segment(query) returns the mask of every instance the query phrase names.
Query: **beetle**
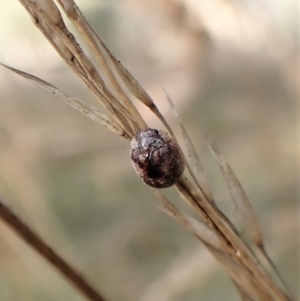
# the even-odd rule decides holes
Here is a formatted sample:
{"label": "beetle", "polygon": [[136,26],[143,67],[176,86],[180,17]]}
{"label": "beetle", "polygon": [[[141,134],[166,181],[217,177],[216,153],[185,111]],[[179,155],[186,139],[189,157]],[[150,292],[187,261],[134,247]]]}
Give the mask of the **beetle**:
{"label": "beetle", "polygon": [[183,154],[180,147],[177,143],[167,132],[160,130],[148,128],[138,132],[131,140],[130,149],[131,160],[136,172],[143,182],[148,185],[155,188],[165,188],[174,185],[179,179],[183,173],[185,166]]}

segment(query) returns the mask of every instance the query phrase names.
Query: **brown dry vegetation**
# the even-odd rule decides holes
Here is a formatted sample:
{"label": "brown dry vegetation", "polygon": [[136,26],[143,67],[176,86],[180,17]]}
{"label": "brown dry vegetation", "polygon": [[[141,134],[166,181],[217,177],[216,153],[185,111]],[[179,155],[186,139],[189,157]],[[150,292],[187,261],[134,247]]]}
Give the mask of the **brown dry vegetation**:
{"label": "brown dry vegetation", "polygon": [[[170,94],[194,143],[208,176],[217,205],[236,225],[240,223],[221,175],[205,144],[200,128],[203,124],[230,163],[250,198],[263,232],[266,249],[295,295],[296,279],[296,112],[295,108],[296,74],[294,34],[295,20],[285,15],[293,13],[292,2],[263,5],[263,1],[247,6],[246,2],[212,1],[210,5],[198,7],[196,1],[130,1],[109,2],[77,1],[92,26],[113,53],[139,81],[151,96],[174,130],[181,144],[180,130],[173,118],[157,78],[159,77]],[[135,175],[130,162],[128,141],[121,139],[46,93],[1,67],[0,78],[0,195],[18,215],[99,288],[109,300],[239,300],[238,296],[229,279],[212,256],[196,239],[154,206],[160,204],[152,193]],[[63,62],[36,28],[18,1],[12,4],[2,1],[0,7],[2,21],[0,61],[46,80],[68,94],[97,105],[93,97]],[[0,222],[0,300],[83,300],[82,296],[4,224]],[[161,124],[147,108],[135,101],[139,111],[151,127],[163,128]],[[193,214],[181,201],[175,188],[163,191],[180,209]]]}

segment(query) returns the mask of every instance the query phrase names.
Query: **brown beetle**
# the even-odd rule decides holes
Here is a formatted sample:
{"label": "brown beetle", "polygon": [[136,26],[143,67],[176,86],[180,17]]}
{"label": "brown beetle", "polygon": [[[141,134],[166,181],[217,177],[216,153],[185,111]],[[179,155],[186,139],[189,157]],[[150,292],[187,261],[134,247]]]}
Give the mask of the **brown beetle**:
{"label": "brown beetle", "polygon": [[152,187],[157,188],[164,188],[169,187],[176,183],[183,173],[185,165],[183,154],[178,144],[165,131],[148,128],[142,131],[139,131],[131,141],[131,151],[130,149],[131,158],[134,168],[143,182]]}

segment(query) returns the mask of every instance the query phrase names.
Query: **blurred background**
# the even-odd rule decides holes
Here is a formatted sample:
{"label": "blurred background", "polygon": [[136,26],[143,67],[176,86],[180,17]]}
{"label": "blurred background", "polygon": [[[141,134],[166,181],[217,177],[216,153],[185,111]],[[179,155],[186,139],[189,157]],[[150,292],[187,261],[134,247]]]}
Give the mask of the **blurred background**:
{"label": "blurred background", "polygon": [[[194,142],[207,173],[219,207],[235,222],[236,213],[217,166],[209,154],[200,131],[201,124],[207,129],[235,171],[253,205],[263,230],[267,250],[295,295],[297,279],[296,257],[297,137],[296,125],[297,115],[296,96],[297,84],[296,37],[297,1],[289,0],[270,1],[264,0],[176,0],[122,0],[108,1],[76,0],[87,19],[115,55],[133,74],[153,98],[159,108],[173,126],[181,141],[180,132],[173,119],[158,80],[160,78],[173,100]],[[0,72],[0,196],[54,248],[85,274],[111,300],[167,301],[222,300],[239,300],[234,287],[222,269],[198,241],[157,208],[158,202],[150,190],[138,179],[130,163],[128,142],[114,135],[50,95],[1,67]],[[96,105],[95,99],[71,72],[34,25],[19,2],[0,0],[0,61],[46,80],[71,95]],[[0,299],[5,301],[16,300],[86,300],[0,220]],[[151,127],[163,128],[146,107],[136,104]],[[187,211],[173,188],[163,191],[176,204]]]}

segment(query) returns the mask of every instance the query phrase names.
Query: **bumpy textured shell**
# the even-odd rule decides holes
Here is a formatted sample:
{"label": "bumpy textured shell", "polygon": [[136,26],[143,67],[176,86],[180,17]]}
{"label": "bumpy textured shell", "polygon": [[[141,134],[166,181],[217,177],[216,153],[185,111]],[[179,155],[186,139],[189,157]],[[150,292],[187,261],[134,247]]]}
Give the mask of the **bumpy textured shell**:
{"label": "bumpy textured shell", "polygon": [[183,154],[179,146],[169,135],[169,134],[161,130],[151,129],[149,128],[137,133],[135,137],[131,140],[131,160],[138,176],[142,179],[143,182],[152,187],[159,188],[163,188],[170,187],[178,181],[184,170],[185,166]]}

